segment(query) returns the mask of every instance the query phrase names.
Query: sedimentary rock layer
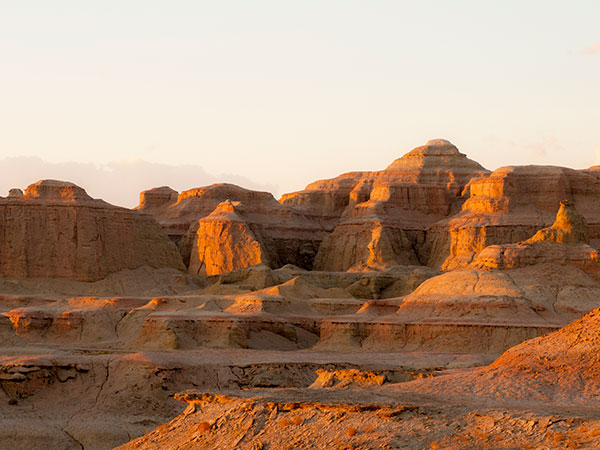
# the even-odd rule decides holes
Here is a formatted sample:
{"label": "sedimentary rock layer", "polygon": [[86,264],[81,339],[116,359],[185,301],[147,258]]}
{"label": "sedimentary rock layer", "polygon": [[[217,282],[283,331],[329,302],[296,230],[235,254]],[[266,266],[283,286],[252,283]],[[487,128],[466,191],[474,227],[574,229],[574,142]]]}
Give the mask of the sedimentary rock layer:
{"label": "sedimentary rock layer", "polygon": [[177,249],[151,215],[114,206],[99,200],[93,199],[81,188],[71,183],[49,180],[44,180],[28,186],[23,195],[14,194],[6,198],[0,198],[0,274],[16,278],[54,277],[85,281],[99,280],[114,272],[146,266],[157,268],[166,267],[178,269],[185,269]]}

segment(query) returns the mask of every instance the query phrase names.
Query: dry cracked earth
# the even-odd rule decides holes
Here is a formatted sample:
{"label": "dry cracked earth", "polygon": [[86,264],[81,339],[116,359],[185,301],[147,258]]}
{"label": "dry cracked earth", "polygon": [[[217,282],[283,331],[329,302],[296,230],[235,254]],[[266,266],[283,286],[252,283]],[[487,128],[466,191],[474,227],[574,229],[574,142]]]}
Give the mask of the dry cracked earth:
{"label": "dry cracked earth", "polygon": [[582,170],[545,166],[506,166],[490,172],[445,140],[433,140],[397,159],[382,171],[346,173],[276,199],[270,194],[223,183],[179,192],[163,186],[142,192],[137,209],[120,208],[90,197],[82,188],[66,181],[42,180],[0,198],[0,449],[429,449],[599,449],[600,440],[600,167]]}

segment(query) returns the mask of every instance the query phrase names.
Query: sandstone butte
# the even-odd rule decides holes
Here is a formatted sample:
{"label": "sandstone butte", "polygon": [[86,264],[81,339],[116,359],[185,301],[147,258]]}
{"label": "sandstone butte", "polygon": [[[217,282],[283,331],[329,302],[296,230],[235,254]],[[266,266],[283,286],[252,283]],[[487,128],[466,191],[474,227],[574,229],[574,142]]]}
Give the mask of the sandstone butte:
{"label": "sandstone butte", "polygon": [[481,251],[468,267],[447,272],[428,279],[410,294],[402,297],[368,301],[355,315],[329,318],[322,321],[319,348],[363,348],[367,349],[398,348],[415,351],[432,351],[438,347],[458,351],[469,349],[474,352],[498,352],[531,337],[539,335],[541,330],[550,331],[564,326],[597,306],[600,293],[598,286],[599,271],[598,252],[588,245],[588,227],[584,217],[568,201],[562,201],[553,226],[539,230],[533,237],[520,243],[490,246]]}
{"label": "sandstone butte", "polygon": [[162,448],[221,449],[388,448],[435,449],[498,448],[600,448],[600,419],[597,356],[600,297],[600,168],[577,170],[559,167],[509,166],[490,172],[445,140],[432,140],[376,172],[355,172],[316,182],[277,201],[272,195],[224,183],[177,192],[166,186],[144,191],[134,211],[93,199],[72,183],[44,180],[0,199],[0,449],[151,449]]}
{"label": "sandstone butte", "polygon": [[0,198],[0,274],[16,278],[55,277],[84,281],[94,281],[102,279],[114,272],[146,266],[157,268],[164,267],[182,269],[183,265],[176,248],[162,229],[150,215],[113,206],[101,200],[92,199],[83,189],[71,183],[52,180],[42,180],[27,187],[24,193],[13,189],[7,198]]}
{"label": "sandstone butte", "polygon": [[[237,224],[242,217],[263,250],[263,257],[248,259],[244,254],[244,246],[240,245],[230,254],[227,265],[221,268],[213,261],[206,264],[196,261],[191,273],[197,273],[198,266],[212,275],[247,266],[247,261],[262,262],[275,269],[289,263],[307,269],[326,271],[373,271],[400,265],[426,265],[436,269],[453,269],[467,266],[476,254],[489,245],[511,243],[530,238],[539,228],[551,225],[561,200],[569,200],[583,214],[589,224],[592,246],[600,243],[600,213],[596,205],[600,197],[600,172],[594,168],[580,171],[558,167],[536,166],[504,167],[491,173],[461,153],[448,141],[438,139],[416,148],[381,171],[348,173],[332,179],[315,182],[302,191],[283,195],[278,203],[269,193],[251,191],[231,185],[221,184],[188,190],[178,194],[166,186],[142,192],[139,209],[151,213],[178,245],[187,266],[191,268],[192,248],[196,249],[193,258],[198,259],[197,249],[207,249],[207,255],[214,254],[208,247],[214,240],[206,222],[198,232],[202,218],[213,224],[216,220],[207,218],[224,201],[240,202],[236,214]],[[247,252],[255,253],[251,245]],[[221,229],[212,226],[213,232]]]}

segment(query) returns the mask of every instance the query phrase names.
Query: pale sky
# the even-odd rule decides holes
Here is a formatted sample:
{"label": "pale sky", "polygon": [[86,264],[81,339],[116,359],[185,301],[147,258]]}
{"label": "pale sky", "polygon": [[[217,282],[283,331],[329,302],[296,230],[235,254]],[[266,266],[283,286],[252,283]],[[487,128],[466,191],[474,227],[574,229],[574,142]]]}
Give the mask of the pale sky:
{"label": "pale sky", "polygon": [[82,185],[92,195],[126,207],[137,204],[139,190],[166,184],[180,190],[223,180],[281,194],[301,189],[309,182],[353,170],[381,170],[393,160],[433,137],[449,139],[464,153],[490,169],[509,164],[551,164],[582,168],[600,161],[600,0],[525,1],[277,0],[160,1],[142,0],[0,0],[0,196],[11,187],[22,187],[41,178],[64,178]]}

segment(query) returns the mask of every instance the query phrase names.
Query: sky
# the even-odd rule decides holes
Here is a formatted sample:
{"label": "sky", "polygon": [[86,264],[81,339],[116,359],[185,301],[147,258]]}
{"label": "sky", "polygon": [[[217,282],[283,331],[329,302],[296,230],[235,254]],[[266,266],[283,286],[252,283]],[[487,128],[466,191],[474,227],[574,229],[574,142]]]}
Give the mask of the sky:
{"label": "sky", "polygon": [[448,139],[463,152],[489,169],[511,164],[549,164],[583,168],[600,162],[600,2],[596,0],[503,0],[406,1],[398,0],[193,0],[71,0],[0,0],[0,196],[13,187],[23,188],[41,178],[58,178],[78,183],[92,195],[123,206],[136,206],[140,190],[165,185],[181,190],[222,181],[280,194],[301,189],[312,181],[355,170],[377,170],[433,137]]}

